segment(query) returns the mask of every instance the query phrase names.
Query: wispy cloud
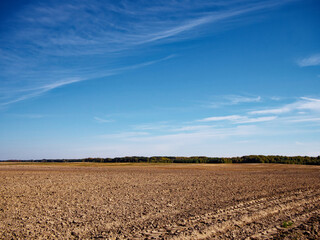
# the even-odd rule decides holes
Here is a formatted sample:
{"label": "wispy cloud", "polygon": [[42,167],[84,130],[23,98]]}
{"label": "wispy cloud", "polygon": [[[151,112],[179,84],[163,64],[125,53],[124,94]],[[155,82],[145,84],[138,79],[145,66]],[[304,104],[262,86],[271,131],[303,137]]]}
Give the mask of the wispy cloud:
{"label": "wispy cloud", "polygon": [[165,121],[160,121],[162,122],[157,122],[141,124],[133,126],[134,129],[139,130],[143,130],[141,131],[148,130],[157,130],[166,129],[170,127],[169,123]]}
{"label": "wispy cloud", "polygon": [[[81,74],[83,77],[76,77],[61,79],[53,81],[48,79],[50,81],[41,81],[43,85],[37,84],[40,86],[20,88],[12,90],[11,94],[13,95],[13,99],[2,102],[0,102],[0,106],[4,106],[31,98],[41,95],[56,88],[75,83],[83,81],[90,80],[95,78],[106,77],[122,73],[122,72],[136,69],[154,64],[163,61],[173,58],[176,55],[172,55],[159,59],[129,66],[118,68],[113,69],[96,71],[94,74],[86,73]],[[45,83],[50,82],[52,83]]]}
{"label": "wispy cloud", "polygon": [[43,118],[47,115],[39,114],[25,113],[27,114],[10,114],[10,116],[21,118],[34,119],[38,119]]}
{"label": "wispy cloud", "polygon": [[[137,66],[121,66],[120,60],[129,54],[137,54],[147,46],[193,38],[204,31],[192,31],[206,25],[218,23],[243,16],[247,14],[276,7],[291,1],[277,1],[273,0],[259,1],[240,0],[218,1],[191,1],[186,2],[168,1],[147,2],[143,1],[134,2],[128,1],[103,2],[95,0],[89,2],[84,0],[76,1],[71,0],[59,1],[39,2],[26,5],[10,19],[6,19],[7,33],[0,35],[0,78],[0,101],[2,105],[7,105],[43,94],[53,89],[81,81],[118,74],[124,71],[157,63],[157,61],[153,61]],[[233,99],[234,103],[241,101],[246,102],[251,99]],[[85,60],[90,55],[90,62]]]}
{"label": "wispy cloud", "polygon": [[262,97],[260,96],[252,96],[234,95],[226,95],[224,96],[215,96],[216,100],[213,101],[209,103],[206,103],[205,106],[211,108],[217,108],[225,106],[229,106],[241,104],[252,103],[258,103],[262,101]]}
{"label": "wispy cloud", "polygon": [[304,97],[301,97],[299,100],[293,103],[287,104],[283,106],[277,108],[273,108],[261,110],[257,110],[249,112],[249,114],[282,114],[287,113],[298,110],[318,111],[320,111],[320,99]]}
{"label": "wispy cloud", "polygon": [[176,133],[172,133],[156,134],[152,134],[148,132],[122,132],[114,134],[101,135],[99,138],[118,140],[127,142],[131,142],[142,143],[140,142],[149,143],[162,143],[179,144],[180,141],[183,144],[187,142],[193,142],[204,141],[207,139],[218,139],[230,137],[235,136],[242,136],[253,135],[258,133],[256,126],[253,125],[249,126],[243,126],[228,127],[222,128],[216,128],[212,127],[208,129],[194,129],[194,131],[183,131]]}
{"label": "wispy cloud", "polygon": [[297,64],[301,67],[315,66],[319,66],[320,64],[320,54],[315,54],[308,57],[304,58],[303,58],[297,61]]}
{"label": "wispy cloud", "polygon": [[241,116],[237,115],[230,115],[228,116],[222,116],[210,117],[198,120],[196,121],[201,122],[206,122],[217,121],[232,120],[238,120],[242,118]]}
{"label": "wispy cloud", "polygon": [[110,119],[107,119],[99,117],[94,117],[94,120],[99,123],[109,123],[114,121]]}
{"label": "wispy cloud", "polygon": [[293,110],[295,108],[291,105],[286,105],[284,106],[279,108],[267,109],[263,110],[259,110],[251,111],[250,114],[280,114],[287,113]]}
{"label": "wispy cloud", "polygon": [[[139,125],[126,126],[126,130],[113,133],[104,134],[93,137],[100,140],[104,143],[91,148],[97,151],[106,151],[106,155],[115,154],[116,156],[129,155],[180,155],[199,155],[218,156],[252,154],[301,154],[318,155],[319,153],[317,146],[318,142],[313,140],[320,130],[314,126],[319,126],[320,122],[320,112],[318,106],[320,99],[307,97],[300,97],[299,99],[291,100],[291,103],[285,104],[281,101],[270,101],[269,104],[276,104],[281,107],[269,109],[289,109],[289,111],[272,111],[266,112],[270,115],[263,116],[257,115],[263,113],[252,113],[245,108],[241,108],[242,113],[238,114],[219,116],[215,116],[186,122],[185,120],[170,122],[151,122]],[[296,147],[296,142],[303,143],[309,141],[306,145],[298,144],[301,148]],[[301,135],[305,136],[304,141],[301,141]],[[239,108],[234,110],[239,112]],[[125,154],[122,149],[126,149]]]}
{"label": "wispy cloud", "polygon": [[187,125],[189,126],[184,126],[176,128],[175,128],[171,131],[179,132],[196,131],[203,130],[207,130],[212,128],[212,126],[210,125]]}
{"label": "wispy cloud", "polygon": [[232,122],[236,124],[253,123],[263,122],[275,120],[278,117],[274,116],[271,116],[254,118],[250,118],[246,116],[234,115],[231,115],[227,116],[222,116],[210,117],[198,120],[196,121],[201,122],[210,122],[221,121],[225,121],[227,120]]}
{"label": "wispy cloud", "polygon": [[111,134],[106,134],[98,136],[100,138],[107,139],[111,139],[115,140],[120,139],[131,139],[135,138],[144,137],[150,134],[148,132],[136,131],[126,131],[128,132],[123,132]]}
{"label": "wispy cloud", "polygon": [[[25,38],[36,45],[48,47],[52,50],[56,50],[60,46],[72,46],[75,48],[67,48],[67,52],[60,49],[59,53],[66,54],[74,53],[79,54],[97,53],[115,51],[126,49],[131,46],[153,42],[173,37],[197,27],[205,24],[224,20],[243,15],[252,12],[279,6],[290,1],[283,1],[281,2],[272,0],[264,1],[249,1],[245,0],[239,1],[232,0],[216,2],[204,1],[185,2],[165,1],[161,1],[150,3],[143,1],[139,1],[135,3],[128,1],[103,3],[94,0],[89,3],[85,1],[69,1],[65,2],[55,1],[51,3],[34,5],[27,8],[22,14],[18,16],[18,21],[28,22],[27,28],[17,33],[20,36]],[[82,46],[90,47],[85,51],[78,48]],[[59,30],[61,34],[55,34],[54,28]],[[31,29],[36,31],[30,32]]]}
{"label": "wispy cloud", "polygon": [[268,116],[266,117],[250,118],[244,117],[244,118],[237,121],[237,123],[254,123],[263,122],[272,121],[278,118],[275,116]]}
{"label": "wispy cloud", "polygon": [[293,122],[298,122],[296,123],[303,122],[315,122],[320,123],[320,117],[312,117],[310,118],[306,117],[308,118],[302,117],[303,118],[299,117],[301,118],[294,118],[288,119],[288,121]]}
{"label": "wispy cloud", "polygon": [[259,102],[261,101],[261,97],[260,96],[254,97],[237,96],[229,96],[228,98],[231,102],[231,103],[235,104],[244,103],[255,102]]}

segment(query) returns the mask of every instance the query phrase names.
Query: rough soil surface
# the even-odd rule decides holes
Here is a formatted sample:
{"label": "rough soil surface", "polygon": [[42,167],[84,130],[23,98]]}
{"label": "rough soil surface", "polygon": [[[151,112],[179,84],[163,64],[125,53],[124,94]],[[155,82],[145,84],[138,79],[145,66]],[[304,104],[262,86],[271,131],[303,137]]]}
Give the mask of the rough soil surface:
{"label": "rough soil surface", "polygon": [[157,164],[153,165],[139,164],[120,165],[112,164],[9,164],[0,163],[0,239],[320,239],[320,168],[316,166],[305,166],[262,164],[220,164],[215,165]]}

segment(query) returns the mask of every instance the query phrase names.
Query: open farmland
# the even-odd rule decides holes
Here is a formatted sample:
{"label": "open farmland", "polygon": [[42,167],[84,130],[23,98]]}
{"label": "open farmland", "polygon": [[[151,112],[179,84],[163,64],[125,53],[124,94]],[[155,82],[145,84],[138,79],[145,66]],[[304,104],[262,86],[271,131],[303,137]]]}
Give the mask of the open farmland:
{"label": "open farmland", "polygon": [[87,163],[49,164],[16,164],[0,163],[0,239],[32,239],[36,238],[73,239],[99,238],[104,239],[255,239],[315,239],[320,238],[320,166],[283,165],[271,164],[146,164],[92,164]]}

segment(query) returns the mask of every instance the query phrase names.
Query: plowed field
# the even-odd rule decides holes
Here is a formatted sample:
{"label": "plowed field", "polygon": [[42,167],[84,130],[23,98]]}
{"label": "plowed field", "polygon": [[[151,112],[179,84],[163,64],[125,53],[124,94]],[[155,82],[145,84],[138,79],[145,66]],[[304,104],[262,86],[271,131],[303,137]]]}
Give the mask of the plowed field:
{"label": "plowed field", "polygon": [[275,164],[160,164],[149,165],[143,164],[57,164],[10,164],[0,163],[0,239],[155,239],[320,239],[320,166],[281,165]]}

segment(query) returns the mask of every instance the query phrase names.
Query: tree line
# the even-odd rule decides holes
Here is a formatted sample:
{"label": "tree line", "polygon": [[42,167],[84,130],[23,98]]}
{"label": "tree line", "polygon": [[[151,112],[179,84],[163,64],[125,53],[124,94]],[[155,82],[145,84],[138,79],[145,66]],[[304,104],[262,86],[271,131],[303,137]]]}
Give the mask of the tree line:
{"label": "tree line", "polygon": [[[320,156],[316,157],[304,156],[295,156],[261,155],[247,155],[249,156],[235,157],[212,157],[198,156],[188,157],[166,156],[141,157],[139,156],[122,157],[110,158],[95,158],[73,159],[52,159],[32,160],[28,160],[28,162],[88,162],[111,163],[206,163],[210,164],[223,163],[269,163],[292,164],[316,165],[320,165]],[[19,160],[7,160],[13,162],[21,161]]]}

